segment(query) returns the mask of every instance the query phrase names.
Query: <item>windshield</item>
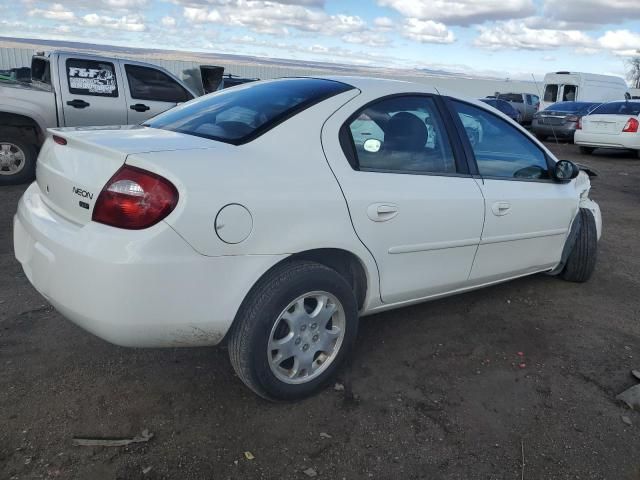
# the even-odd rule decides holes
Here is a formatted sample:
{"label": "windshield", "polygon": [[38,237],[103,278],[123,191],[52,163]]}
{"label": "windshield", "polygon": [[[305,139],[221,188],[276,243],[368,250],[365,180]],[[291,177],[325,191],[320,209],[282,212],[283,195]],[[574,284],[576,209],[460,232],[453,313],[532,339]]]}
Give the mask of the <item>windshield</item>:
{"label": "windshield", "polygon": [[629,115],[633,115],[635,116],[640,115],[640,102],[609,102],[601,105],[591,112],[593,114],[608,114]]}
{"label": "windshield", "polygon": [[337,94],[353,89],[350,85],[331,80],[307,78],[288,78],[279,80],[249,84],[245,87],[236,87],[211,94],[161,114],[143,124],[149,127],[163,129],[207,138],[237,145],[251,141],[290,117],[319,102]]}
{"label": "windshield", "polygon": [[544,101],[547,102],[555,102],[557,99],[558,89],[558,85],[556,84],[548,84],[545,86],[544,97]]}

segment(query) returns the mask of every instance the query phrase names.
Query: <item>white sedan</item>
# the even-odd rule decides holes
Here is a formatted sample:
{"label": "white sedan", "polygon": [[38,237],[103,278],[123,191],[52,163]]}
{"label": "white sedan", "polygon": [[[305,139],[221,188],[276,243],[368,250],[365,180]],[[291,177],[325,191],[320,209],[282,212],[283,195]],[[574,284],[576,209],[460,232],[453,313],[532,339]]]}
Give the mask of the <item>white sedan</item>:
{"label": "white sedan", "polygon": [[228,344],[231,361],[241,380],[258,394],[268,399],[296,399],[311,394],[328,382],[354,343],[359,317],[474,289],[538,272],[549,272],[571,281],[587,281],[594,268],[601,221],[599,206],[589,198],[590,178],[569,161],[559,161],[538,141],[504,115],[483,103],[443,94],[428,86],[395,81],[346,78],[296,78],[252,83],[199,98],[160,115],[140,126],[51,129],[37,162],[37,179],[21,198],[14,221],[15,253],[31,283],[51,304],[72,321],[109,342],[131,347],[166,347]]}
{"label": "white sedan", "polygon": [[603,103],[588,115],[581,118],[576,130],[574,140],[575,144],[579,145],[582,153],[589,154],[599,147],[635,150],[640,159],[640,102],[626,101]]}

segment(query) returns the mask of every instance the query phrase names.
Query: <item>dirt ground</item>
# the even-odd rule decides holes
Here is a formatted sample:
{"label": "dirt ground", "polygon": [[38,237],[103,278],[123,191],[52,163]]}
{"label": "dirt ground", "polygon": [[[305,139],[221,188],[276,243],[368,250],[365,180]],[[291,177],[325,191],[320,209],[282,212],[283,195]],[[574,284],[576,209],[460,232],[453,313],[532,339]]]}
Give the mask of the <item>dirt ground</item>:
{"label": "dirt ground", "polygon": [[[605,152],[584,158],[573,145],[551,146],[560,157],[586,163],[600,171],[591,193],[603,210],[604,229],[595,276],[587,284],[571,284],[542,274],[476,292],[364,318],[352,362],[339,373],[343,391],[330,388],[311,399],[293,404],[270,404],[253,395],[234,375],[224,348],[138,350],[115,347],[78,328],[51,309],[29,284],[13,256],[11,219],[23,187],[0,187],[0,479],[249,479],[307,479],[314,471],[319,479],[566,479],[640,480],[640,415],[617,402],[614,396],[635,383],[629,370],[640,367],[640,161],[630,154]],[[155,435],[149,442],[118,448],[72,446],[73,436],[133,436],[145,428]],[[631,418],[631,427],[622,421],[623,414]]]}

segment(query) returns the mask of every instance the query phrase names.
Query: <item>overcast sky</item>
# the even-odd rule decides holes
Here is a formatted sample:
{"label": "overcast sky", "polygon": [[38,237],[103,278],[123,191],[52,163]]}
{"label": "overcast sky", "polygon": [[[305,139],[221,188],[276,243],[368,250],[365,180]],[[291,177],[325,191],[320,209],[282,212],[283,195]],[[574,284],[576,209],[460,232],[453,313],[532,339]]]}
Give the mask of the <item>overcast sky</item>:
{"label": "overcast sky", "polygon": [[52,1],[30,0],[0,0],[0,35],[21,37],[81,41],[138,47],[178,49],[387,66],[430,68],[523,78],[561,69],[624,75],[624,61],[640,47],[640,0],[277,0],[66,0]]}

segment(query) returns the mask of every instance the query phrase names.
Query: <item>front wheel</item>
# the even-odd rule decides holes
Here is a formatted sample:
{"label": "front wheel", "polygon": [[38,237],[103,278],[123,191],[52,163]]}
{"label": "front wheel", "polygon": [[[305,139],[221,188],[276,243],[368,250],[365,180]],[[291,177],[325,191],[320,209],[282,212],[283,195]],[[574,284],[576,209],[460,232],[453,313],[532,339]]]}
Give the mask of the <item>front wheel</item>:
{"label": "front wheel", "polygon": [[593,153],[595,150],[595,148],[593,147],[580,146],[579,149],[580,153],[583,154],[589,155]]}
{"label": "front wheel", "polygon": [[356,336],[358,321],[357,302],[351,286],[341,275],[334,270],[318,263],[305,261],[286,263],[277,267],[258,282],[244,301],[236,318],[229,337],[229,353],[231,362],[240,379],[257,394],[269,400],[297,400],[313,394],[329,382],[352,346]]}
{"label": "front wheel", "polygon": [[597,229],[595,220],[591,211],[585,208],[580,208],[578,213],[579,217],[580,227],[574,244],[563,269],[560,275],[564,280],[575,282],[586,282],[591,276],[594,271],[597,257]]}

